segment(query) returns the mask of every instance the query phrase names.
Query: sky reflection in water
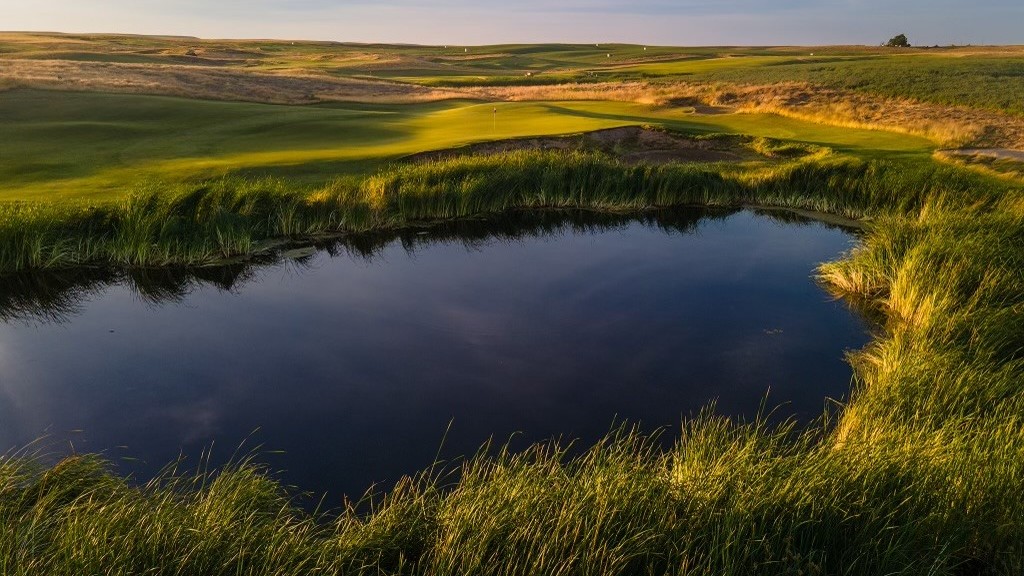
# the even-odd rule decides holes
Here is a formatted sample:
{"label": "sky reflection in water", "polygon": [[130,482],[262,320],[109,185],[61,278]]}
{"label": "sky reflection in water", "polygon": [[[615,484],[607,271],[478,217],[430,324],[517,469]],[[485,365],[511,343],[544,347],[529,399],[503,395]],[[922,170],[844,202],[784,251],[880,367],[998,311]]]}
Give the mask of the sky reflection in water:
{"label": "sky reflection in water", "polygon": [[[868,341],[863,322],[841,302],[832,301],[810,278],[816,263],[835,258],[851,246],[852,236],[821,224],[788,225],[748,211],[705,218],[692,212],[637,221],[619,219],[597,225],[575,220],[507,225],[497,236],[486,228],[421,235],[409,231],[402,240],[383,238],[330,255],[321,251],[301,264],[281,263],[235,271],[222,278],[153,278],[79,275],[46,288],[9,281],[0,298],[0,336],[0,450],[21,446],[49,432],[61,448],[69,440],[77,451],[106,451],[124,468],[144,478],[183,452],[192,461],[214,441],[214,463],[224,461],[243,440],[275,453],[260,456],[290,484],[339,498],[342,491],[356,497],[374,481],[388,487],[398,476],[430,466],[450,423],[443,456],[472,453],[491,436],[502,442],[518,431],[516,445],[556,436],[595,441],[617,420],[640,421],[646,430],[668,425],[670,437],[682,418],[715,401],[719,413],[753,417],[770,389],[767,404],[806,421],[822,413],[826,397],[841,398],[848,393],[850,372],[842,353]],[[372,256],[350,254],[356,248]]]}

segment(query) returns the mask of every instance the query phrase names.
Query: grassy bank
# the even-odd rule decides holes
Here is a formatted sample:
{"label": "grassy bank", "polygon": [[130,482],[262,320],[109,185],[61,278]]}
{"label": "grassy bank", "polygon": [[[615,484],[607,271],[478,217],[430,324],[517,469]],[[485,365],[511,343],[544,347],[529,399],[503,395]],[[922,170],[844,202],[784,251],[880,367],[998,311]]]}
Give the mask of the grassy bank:
{"label": "grassy bank", "polygon": [[[970,576],[1024,574],[1024,188],[991,165],[973,171],[931,159],[938,142],[1021,143],[1021,48],[899,49],[865,47],[684,48],[611,45],[397,46],[88,35],[0,34],[0,291],[0,321],[29,317],[59,321],[96,287],[129,279],[138,295],[154,301],[178,298],[196,281],[231,287],[245,279],[249,264],[295,243],[335,242],[371,253],[381,238],[438,234],[478,217],[551,209],[626,217],[666,206],[776,206],[856,218],[866,229],[860,247],[817,271],[828,289],[869,309],[885,326],[868,347],[849,356],[856,375],[850,400],[807,430],[729,421],[706,414],[670,431],[672,448],[624,428],[574,458],[564,446],[542,444],[522,453],[482,452],[452,472],[443,465],[339,511],[310,513],[265,469],[251,461],[197,477],[173,470],[142,487],[124,479],[98,455],[72,455],[56,464],[22,453],[0,457],[0,575],[422,574],[567,575],[872,575]],[[764,160],[710,164],[633,165],[604,153],[524,151],[412,163],[400,161],[411,154],[500,139],[579,132],[644,123],[693,135],[740,134],[762,138]]]}
{"label": "grassy bank", "polygon": [[209,264],[238,256],[249,256],[270,249],[278,240],[397,229],[415,224],[518,209],[549,208],[625,211],[680,205],[720,206],[765,205],[813,210],[854,218],[919,210],[927,202],[954,202],[970,193],[982,204],[997,197],[999,188],[954,168],[923,162],[866,161],[821,153],[815,156],[768,165],[693,164],[627,165],[601,153],[520,151],[486,156],[473,156],[389,167],[366,178],[344,178],[320,187],[299,188],[277,179],[224,178],[197,184],[142,186],[120,202],[96,205],[20,203],[0,207],[0,270],[8,272],[89,265],[148,266]]}
{"label": "grassy bank", "polygon": [[515,209],[552,207],[625,212],[666,205],[775,205],[822,211],[867,221],[869,230],[861,248],[820,270],[823,281],[838,293],[858,298],[886,318],[885,332],[851,358],[857,376],[851,402],[819,425],[804,431],[730,422],[707,415],[684,424],[670,450],[626,430],[572,459],[556,445],[469,459],[455,481],[436,470],[403,482],[387,493],[330,515],[309,514],[293,506],[285,489],[252,463],[197,477],[169,474],[143,487],[128,485],[95,456],[75,456],[49,468],[21,455],[0,460],[0,572],[7,574],[700,574],[904,574],[937,575],[1014,574],[1024,569],[1024,350],[1024,193],[1002,182],[930,162],[825,156],[767,166],[696,165],[628,166],[600,154],[522,152],[394,167],[360,180],[345,180],[299,193],[276,181],[218,180],[204,185],[144,190],[119,203],[93,208],[9,208],[0,237],[3,270],[65,266],[87,261],[124,264],[201,263],[254,250],[271,237],[395,229],[412,224]]}
{"label": "grassy bank", "polygon": [[18,90],[0,93],[0,115],[7,137],[0,140],[0,202],[19,201],[102,203],[122,199],[139,183],[158,181],[176,184],[225,176],[278,177],[300,186],[323,185],[342,174],[363,176],[402,156],[477,142],[523,137],[577,133],[620,126],[650,124],[689,134],[729,133],[789,140],[795,144],[827,146],[841,152],[866,158],[887,155],[927,157],[936,146],[927,140],[890,132],[837,128],[765,114],[688,115],[677,109],[623,102],[559,101],[488,103],[477,101],[455,101],[410,105],[364,104],[328,104],[312,106],[284,106],[147,96]]}
{"label": "grassy bank", "polygon": [[[306,267],[316,252],[346,256],[376,264],[396,242],[410,254],[438,244],[458,244],[469,250],[482,250],[496,242],[510,243],[565,234],[592,234],[616,231],[638,223],[670,233],[691,234],[702,223],[731,216],[741,210],[678,207],[640,212],[616,212],[562,209],[538,210],[515,210],[494,215],[451,220],[412,227],[283,242],[259,255],[214,266],[176,266],[129,268],[105,266],[34,270],[4,275],[0,287],[0,325],[14,322],[34,324],[67,323],[83,312],[90,298],[112,287],[125,286],[140,300],[155,305],[173,305],[183,303],[195,290],[205,287],[236,293],[253,280],[258,283],[263,269],[287,262],[289,266]],[[813,222],[809,218],[792,212],[776,210],[758,210],[763,217],[790,224]],[[845,220],[835,225],[846,226]]]}

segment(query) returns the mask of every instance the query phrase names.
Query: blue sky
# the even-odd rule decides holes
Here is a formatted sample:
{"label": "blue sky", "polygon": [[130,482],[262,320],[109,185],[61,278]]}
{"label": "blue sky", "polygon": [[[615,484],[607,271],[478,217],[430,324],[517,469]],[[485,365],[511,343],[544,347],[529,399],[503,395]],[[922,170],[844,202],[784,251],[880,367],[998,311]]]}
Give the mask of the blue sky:
{"label": "blue sky", "polygon": [[511,42],[622,42],[677,45],[831,44],[841,43],[876,44],[904,31],[914,44],[1024,43],[1024,0],[783,0],[770,2],[754,0],[505,0],[99,0],[1,0],[0,29],[193,35],[211,38],[281,38],[445,44],[477,44]]}

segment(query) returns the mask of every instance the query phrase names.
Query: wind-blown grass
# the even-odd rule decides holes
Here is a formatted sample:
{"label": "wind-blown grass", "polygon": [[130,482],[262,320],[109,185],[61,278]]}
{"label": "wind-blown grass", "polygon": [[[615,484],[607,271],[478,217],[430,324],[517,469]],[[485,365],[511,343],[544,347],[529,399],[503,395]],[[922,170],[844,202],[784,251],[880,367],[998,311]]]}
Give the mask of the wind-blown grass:
{"label": "wind-blown grass", "polygon": [[766,205],[813,210],[853,218],[919,210],[927,200],[940,203],[972,195],[979,203],[993,200],[999,188],[978,189],[984,181],[951,167],[920,164],[873,162],[821,156],[770,166],[748,168],[717,164],[626,165],[602,154],[522,151],[488,156],[455,158],[419,164],[394,166],[362,180],[344,179],[316,189],[294,190],[281,181],[226,178],[195,185],[144,186],[119,203],[88,207],[74,204],[17,204],[5,206],[0,217],[0,272],[55,268],[89,264],[131,266],[198,265],[261,252],[277,239],[396,229],[414,224],[517,209],[554,208],[620,211],[683,205],[719,206]]}
{"label": "wind-blown grass", "polygon": [[706,79],[742,83],[810,82],[817,85],[852,90],[894,98],[909,98],[952,106],[982,108],[1024,116],[1024,105],[1011,95],[1024,89],[1024,58],[1019,54],[970,54],[959,57],[945,54],[935,56],[919,51],[888,56],[818,62],[811,59],[790,61],[764,66],[737,67],[708,71]]}
{"label": "wind-blown grass", "polygon": [[[337,82],[305,72],[348,74],[373,72],[427,84],[479,84],[490,88],[461,93],[504,99],[595,99],[667,104],[664,109],[600,102],[504,104],[497,124],[488,104],[425,104],[400,110],[371,106],[276,107],[106,95],[6,91],[10,143],[4,172],[7,199],[56,198],[61,202],[4,204],[0,211],[0,274],[91,268],[60,289],[42,294],[27,275],[1,277],[4,306],[15,317],[41,308],[59,320],[92,285],[130,274],[142,296],[174,298],[195,279],[170,273],[170,286],[152,280],[153,267],[234,262],[272,251],[282,242],[370,232],[372,238],[510,210],[570,209],[629,214],[665,206],[775,206],[817,211],[860,220],[867,230],[858,249],[818,270],[822,284],[870,309],[884,325],[870,346],[849,356],[856,375],[850,402],[808,429],[733,422],[706,414],[683,423],[671,448],[624,428],[581,454],[552,442],[518,453],[484,450],[448,475],[443,465],[338,511],[310,513],[302,509],[266,469],[249,460],[210,474],[168,473],[142,487],[126,480],[98,456],[72,456],[55,464],[19,453],[0,458],[0,575],[388,574],[607,575],[891,574],[965,576],[1024,573],[1024,199],[1020,184],[930,162],[930,147],[903,136],[830,128],[760,114],[674,117],[673,98],[778,112],[833,125],[894,128],[951,143],[982,139],[1010,145],[1020,141],[1020,53],[972,55],[955,50],[913,55],[875,49],[769,49],[679,49],[614,46],[501,46],[479,55],[456,47],[381,47],[103,37],[56,38],[41,48],[19,37],[0,39],[11,55],[58,45],[57,63],[7,62],[11,70],[45,70],[44,87],[97,87],[302,103],[385,88],[380,82]],[[488,134],[494,138],[599,128],[643,121],[699,131],[732,131],[815,143],[860,156],[820,155],[775,164],[631,166],[599,154],[522,152],[380,168],[386,159],[425,149],[463,144]],[[177,64],[170,76],[127,66],[75,65],[86,59]],[[673,81],[596,84],[592,81],[681,75],[696,85]],[[268,92],[269,78],[231,69],[253,61],[281,77]],[[159,84],[114,87],[110,70]],[[434,94],[408,85],[388,84],[406,99]],[[290,180],[246,179],[237,174],[284,174]],[[232,79],[233,83],[182,83],[182,79]],[[120,186],[150,178],[124,198]],[[533,86],[576,79],[584,86]],[[51,156],[56,139],[72,154]],[[194,178],[227,173],[233,176],[196,183]],[[0,79],[0,91],[26,82]],[[388,56],[374,69],[371,51]],[[355,175],[325,185],[339,171]]]}
{"label": "wind-blown grass", "polygon": [[1019,470],[1022,453],[1018,422],[998,422],[977,437],[951,431],[930,434],[906,429],[885,430],[869,442],[854,443],[778,430],[706,416],[686,424],[675,447],[661,452],[647,437],[619,432],[576,458],[568,458],[562,445],[539,445],[524,452],[475,457],[460,468],[458,484],[445,487],[428,476],[405,480],[362,512],[349,508],[332,517],[311,516],[292,506],[286,493],[256,465],[233,467],[211,476],[168,476],[136,489],[109,473],[100,459],[74,456],[45,471],[20,458],[0,463],[4,491],[0,500],[0,565],[6,574],[225,574],[802,574],[1010,574],[1020,569]]}
{"label": "wind-blown grass", "polygon": [[951,166],[854,160],[832,156],[751,169],[719,165],[627,166],[601,155],[523,152],[494,157],[464,158],[391,168],[362,181],[345,181],[300,194],[271,181],[222,180],[189,190],[149,190],[118,206],[55,212],[18,208],[3,231],[5,270],[92,262],[130,265],[206,261],[247,252],[274,237],[349,231],[382,231],[469,215],[525,208],[575,208],[629,212],[662,205],[772,205],[817,210],[863,220],[869,229],[863,243],[844,259],[821,267],[820,279],[835,292],[855,296],[885,318],[884,329],[867,348],[851,355],[856,377],[850,403],[809,429],[732,422],[707,414],[684,423],[671,449],[625,428],[574,458],[559,444],[542,444],[520,453],[484,451],[447,476],[436,469],[331,515],[302,512],[267,471],[248,461],[211,475],[168,474],[140,488],[120,479],[96,456],[74,456],[50,468],[23,455],[0,459],[0,572],[7,574],[495,574],[667,574],[700,575],[795,574],[895,574],[943,576],[1022,573],[1024,567],[1024,355],[1024,193]]}
{"label": "wind-blown grass", "polygon": [[[486,217],[463,218],[413,227],[275,243],[257,257],[235,260],[220,266],[177,266],[121,268],[111,266],[32,270],[4,275],[0,288],[0,323],[20,322],[32,324],[65,323],[82,311],[84,301],[111,286],[127,286],[138,299],[153,304],[179,303],[195,290],[202,286],[233,292],[259,276],[258,270],[287,262],[288,266],[305,267],[315,251],[323,251],[333,256],[342,253],[371,262],[382,256],[390,244],[397,242],[411,254],[428,245],[457,244],[472,250],[481,250],[495,242],[517,242],[529,237],[548,237],[572,231],[579,234],[617,231],[637,223],[664,231],[684,234],[693,232],[701,222],[730,216],[737,211],[728,209],[677,208],[641,212],[610,212],[583,210],[516,210]],[[807,217],[775,210],[762,210],[763,216],[788,223],[808,223]]]}

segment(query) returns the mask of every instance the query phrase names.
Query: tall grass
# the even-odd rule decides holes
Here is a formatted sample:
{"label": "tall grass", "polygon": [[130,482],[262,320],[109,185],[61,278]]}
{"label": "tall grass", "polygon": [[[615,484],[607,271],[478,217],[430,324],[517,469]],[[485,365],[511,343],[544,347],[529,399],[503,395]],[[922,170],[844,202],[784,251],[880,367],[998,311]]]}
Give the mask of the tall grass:
{"label": "tall grass", "polygon": [[291,505],[288,495],[261,468],[249,464],[198,477],[166,476],[141,487],[128,486],[94,457],[72,457],[51,468],[36,468],[31,460],[13,459],[0,463],[0,569],[6,574],[611,574],[1010,574],[1022,568],[1019,492],[1022,448],[1018,421],[997,421],[983,430],[930,434],[914,430],[885,429],[869,442],[839,442],[810,433],[795,437],[792,429],[771,430],[758,423],[743,425],[707,415],[685,424],[674,447],[664,451],[648,438],[623,430],[574,458],[567,457],[564,445],[541,444],[523,452],[474,457],[461,467],[457,484],[446,486],[430,475],[405,480],[362,512],[350,507],[331,516],[311,515]]}
{"label": "tall grass", "polygon": [[[628,210],[667,204],[776,205],[821,210],[870,220],[866,239],[844,259],[821,267],[820,279],[837,293],[855,295],[886,318],[884,328],[867,348],[850,355],[856,377],[850,403],[809,429],[729,421],[707,413],[683,424],[671,449],[624,427],[577,457],[555,442],[518,453],[483,451],[450,475],[436,469],[401,481],[394,489],[329,514],[303,512],[265,470],[250,462],[198,477],[169,473],[143,486],[132,486],[95,457],[73,456],[52,467],[20,454],[0,459],[0,574],[219,574],[628,575],[879,574],[955,576],[1024,573],[1024,294],[1024,193],[951,167],[857,162],[833,158],[748,170],[715,166],[624,166],[601,156],[521,153],[497,158],[472,158],[393,168],[355,186],[341,185],[296,195],[267,183],[249,183],[252,199],[236,195],[229,181],[164,200],[142,197],[116,209],[75,212],[74,217],[35,224],[57,242],[56,223],[98,234],[86,254],[102,261],[146,262],[106,248],[121,245],[126,254],[175,254],[161,245],[190,246],[188,254],[214,258],[279,233],[318,233],[331,230],[388,230],[427,220],[517,208],[552,207]],[[218,244],[222,227],[249,239]],[[172,245],[172,237],[185,229],[198,237]],[[5,262],[64,262],[20,257]]]}
{"label": "tall grass", "polygon": [[[467,248],[480,249],[495,241],[517,241],[527,237],[551,236],[569,231],[584,233],[617,230],[635,223],[668,231],[690,233],[704,220],[729,217],[735,210],[694,208],[675,208],[624,213],[571,210],[515,210],[484,218],[472,217],[432,223],[428,225],[312,239],[299,239],[294,242],[267,244],[266,252],[252,258],[216,265],[198,267],[174,266],[119,269],[111,266],[26,271],[4,275],[0,287],[0,322],[64,323],[80,312],[83,301],[112,285],[126,286],[141,300],[155,304],[178,303],[201,285],[228,291],[236,290],[257,275],[261,267],[284,264],[301,269],[308,263],[309,247],[332,255],[343,254],[371,261],[381,255],[386,247],[396,241],[411,254],[426,245],[458,243]],[[808,222],[807,218],[791,213],[764,211],[764,216],[789,222]]]}
{"label": "tall grass", "polygon": [[919,210],[926,200],[963,202],[965,198],[985,203],[996,197],[999,189],[952,167],[892,162],[870,162],[821,155],[754,168],[717,164],[627,165],[600,153],[519,151],[487,156],[469,156],[387,168],[360,181],[340,180],[319,189],[291,189],[283,181],[228,178],[192,185],[144,185],[120,203],[88,207],[72,204],[17,204],[0,207],[0,273],[98,264],[134,267],[208,264],[259,253],[275,240],[359,232],[393,230],[415,224],[518,209],[549,208],[625,211],[680,205],[731,206],[754,204],[816,210],[853,218]]}
{"label": "tall grass", "polygon": [[823,62],[795,61],[758,67],[754,66],[710,71],[701,75],[701,79],[743,83],[773,84],[783,82],[807,82],[822,86],[844,89],[902,99],[909,98],[951,106],[989,109],[1020,116],[1024,114],[1024,104],[1012,95],[1024,91],[1024,58],[1013,56],[972,55],[964,57],[945,55],[935,56],[918,54],[911,56],[882,57]]}

